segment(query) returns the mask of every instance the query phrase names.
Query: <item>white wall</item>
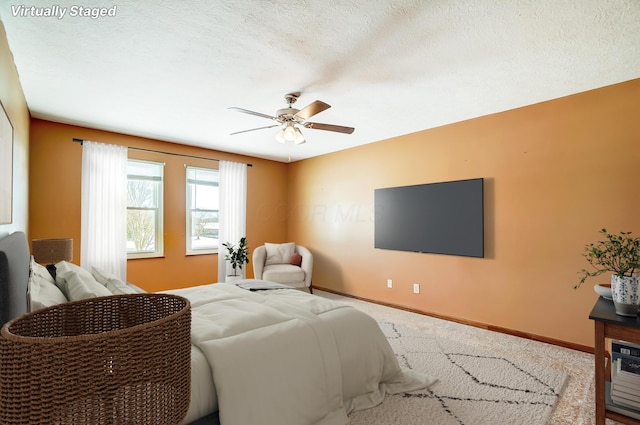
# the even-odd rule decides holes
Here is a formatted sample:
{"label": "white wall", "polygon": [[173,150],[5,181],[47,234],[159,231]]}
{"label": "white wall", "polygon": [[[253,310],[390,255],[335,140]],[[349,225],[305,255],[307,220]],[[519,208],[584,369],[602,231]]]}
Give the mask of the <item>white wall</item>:
{"label": "white wall", "polygon": [[0,21],[0,100],[9,117],[13,127],[13,186],[12,223],[0,225],[0,237],[18,231],[28,231],[28,191],[29,169],[29,135],[30,117],[26,102],[19,78],[9,46],[2,21]]}

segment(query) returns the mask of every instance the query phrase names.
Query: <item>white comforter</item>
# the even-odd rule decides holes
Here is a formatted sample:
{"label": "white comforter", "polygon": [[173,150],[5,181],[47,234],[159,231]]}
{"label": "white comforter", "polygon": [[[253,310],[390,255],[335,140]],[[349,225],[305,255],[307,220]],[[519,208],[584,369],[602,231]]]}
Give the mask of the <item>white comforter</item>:
{"label": "white comforter", "polygon": [[394,354],[374,319],[354,308],[291,289],[251,292],[230,284],[221,283],[171,291],[190,300],[192,308],[192,344],[200,350],[209,362],[221,425],[246,425],[250,424],[273,425],[293,424],[341,425],[350,423],[346,415],[351,411],[372,407],[382,402],[385,394],[415,390],[429,386],[435,379],[400,368]]}

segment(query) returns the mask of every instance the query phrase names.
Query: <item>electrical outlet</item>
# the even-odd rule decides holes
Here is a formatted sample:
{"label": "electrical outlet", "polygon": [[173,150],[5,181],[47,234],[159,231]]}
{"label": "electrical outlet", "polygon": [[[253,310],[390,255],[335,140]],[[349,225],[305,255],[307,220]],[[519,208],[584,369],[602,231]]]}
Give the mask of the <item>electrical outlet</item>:
{"label": "electrical outlet", "polygon": [[415,294],[419,294],[420,292],[420,285],[418,283],[414,283],[413,286],[413,293]]}
{"label": "electrical outlet", "polygon": [[387,288],[392,288],[393,286],[393,284],[392,279],[387,279]]}

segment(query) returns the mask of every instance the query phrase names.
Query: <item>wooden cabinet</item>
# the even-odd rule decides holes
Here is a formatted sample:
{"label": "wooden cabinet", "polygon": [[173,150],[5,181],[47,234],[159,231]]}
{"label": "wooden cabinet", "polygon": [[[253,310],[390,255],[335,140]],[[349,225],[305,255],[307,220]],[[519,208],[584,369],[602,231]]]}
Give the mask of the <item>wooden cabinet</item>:
{"label": "wooden cabinet", "polygon": [[595,322],[595,406],[596,425],[605,425],[606,418],[628,425],[640,425],[640,420],[607,409],[606,387],[611,375],[608,360],[606,339],[616,339],[640,344],[640,317],[627,317],[617,315],[612,301],[600,297],[594,306],[589,318]]}

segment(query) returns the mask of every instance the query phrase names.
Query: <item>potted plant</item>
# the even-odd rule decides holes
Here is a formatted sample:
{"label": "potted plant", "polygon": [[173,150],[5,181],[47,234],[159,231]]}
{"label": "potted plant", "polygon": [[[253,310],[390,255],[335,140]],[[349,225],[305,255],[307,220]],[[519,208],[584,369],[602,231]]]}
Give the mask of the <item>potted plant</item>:
{"label": "potted plant", "polygon": [[227,249],[227,253],[225,257],[225,260],[229,261],[232,267],[233,271],[233,277],[236,278],[240,276],[238,272],[241,274],[242,269],[244,265],[249,263],[249,250],[248,250],[246,237],[242,237],[239,242],[237,246],[232,245],[228,242],[223,243],[223,246]]}
{"label": "potted plant", "polygon": [[582,276],[578,284],[574,286],[574,290],[578,288],[590,277],[595,277],[607,272],[612,272],[611,280],[612,295],[617,315],[634,316],[638,313],[638,308],[640,304],[640,278],[635,274],[640,268],[640,238],[631,237],[631,232],[621,232],[617,235],[608,233],[606,229],[601,229],[600,233],[604,236],[604,240],[586,245],[582,254],[593,268],[592,272],[584,268],[579,272]]}

